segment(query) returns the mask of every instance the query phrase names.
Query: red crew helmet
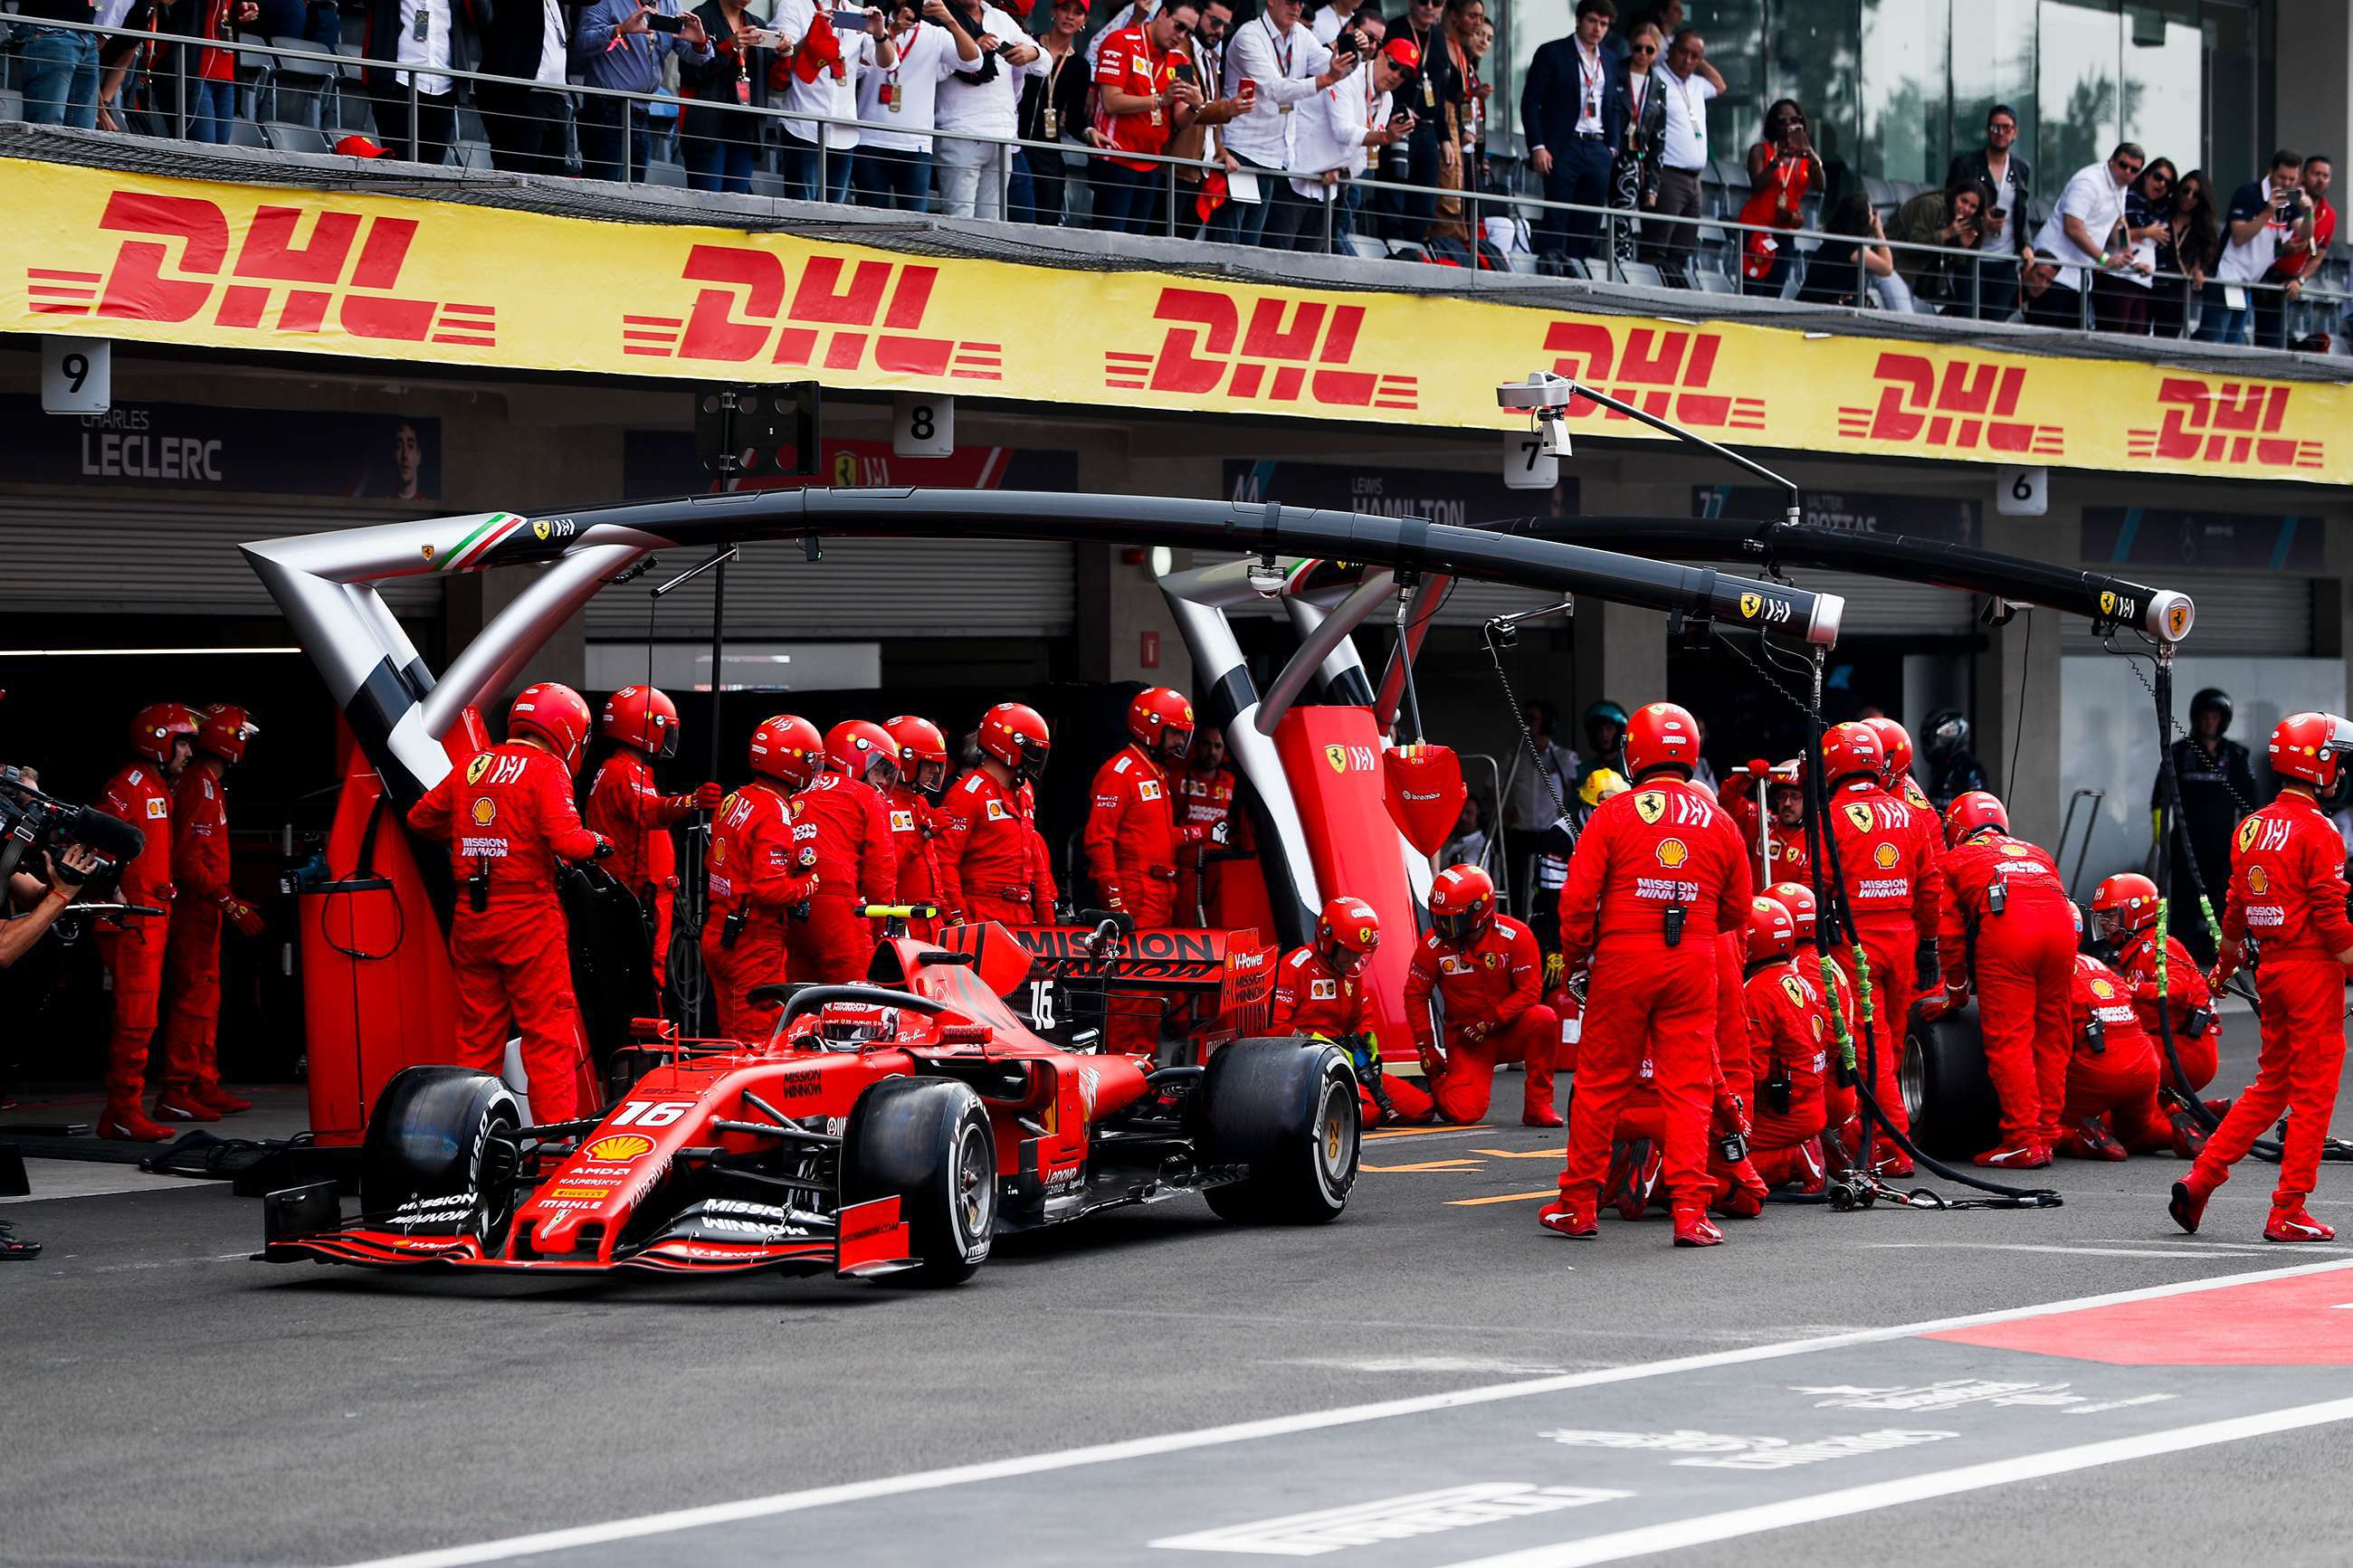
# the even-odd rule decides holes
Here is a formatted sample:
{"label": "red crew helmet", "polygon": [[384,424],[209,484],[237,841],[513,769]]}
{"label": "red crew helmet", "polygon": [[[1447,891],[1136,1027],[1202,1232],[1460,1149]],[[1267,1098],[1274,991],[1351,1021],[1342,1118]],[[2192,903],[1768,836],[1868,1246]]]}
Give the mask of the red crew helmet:
{"label": "red crew helmet", "polygon": [[1896,780],[1909,772],[1915,754],[1914,743],[1905,728],[1899,722],[1883,715],[1858,721],[1872,731],[1881,742],[1885,762],[1880,780],[1883,787],[1894,788]]}
{"label": "red crew helmet", "polygon": [[1127,712],[1128,732],[1147,753],[1172,760],[1181,759],[1190,748],[1195,725],[1192,705],[1183,694],[1162,686],[1145,689],[1132,700]]}
{"label": "red crew helmet", "polygon": [[1823,737],[1821,745],[1827,786],[1835,789],[1858,773],[1877,783],[1886,775],[1886,753],[1880,736],[1865,722],[1850,721],[1831,727]]}
{"label": "red crew helmet", "polygon": [[187,706],[174,702],[151,704],[133,714],[129,731],[131,749],[134,753],[166,766],[173,761],[175,737],[187,736],[193,741],[198,727]]}
{"label": "red crew helmet", "polygon": [[1750,965],[1786,959],[1794,952],[1799,937],[1791,910],[1780,900],[1767,896],[1752,897],[1745,930],[1746,963]]}
{"label": "red crew helmet", "polygon": [[590,731],[592,718],[589,708],[579,693],[563,683],[541,682],[526,687],[513,700],[508,714],[508,734],[528,733],[543,740],[570,771],[576,772]]}
{"label": "red crew helmet", "polygon": [[2267,749],[2272,772],[2307,782],[2325,793],[2336,786],[2340,772],[2339,758],[2353,748],[2353,725],[2340,716],[2306,710],[2288,716],[2275,726]]}
{"label": "red crew helmet", "polygon": [[1495,904],[1493,883],[1488,874],[1475,865],[1464,863],[1445,868],[1434,878],[1429,901],[1433,928],[1441,939],[1457,944],[1469,942],[1482,934],[1493,920]]}
{"label": "red crew helmet", "polygon": [[196,748],[233,763],[241,762],[248,741],[259,733],[259,726],[251,721],[246,710],[237,705],[218,703],[208,705],[197,719],[194,742]]}
{"label": "red crew helmet", "polygon": [[1651,772],[1668,767],[1679,768],[1682,777],[1689,778],[1700,755],[1697,724],[1690,711],[1672,702],[1651,702],[1640,707],[1630,718],[1622,745],[1630,780],[1639,785]]}
{"label": "red crew helmet", "polygon": [[1763,897],[1781,905],[1790,915],[1797,942],[1810,942],[1815,938],[1818,921],[1818,903],[1813,891],[1806,884],[1791,881],[1774,883],[1764,890]]}
{"label": "red crew helmet", "polygon": [[1370,904],[1352,896],[1337,896],[1326,901],[1321,912],[1314,942],[1319,954],[1335,973],[1350,974],[1362,967],[1380,942],[1380,919]]}
{"label": "red crew helmet", "polygon": [[825,750],[834,771],[879,788],[888,788],[897,783],[900,775],[897,742],[882,726],[864,720],[848,720],[836,724],[825,735]]}
{"label": "red crew helmet", "polygon": [[1050,753],[1051,735],[1044,719],[1033,709],[1022,704],[1008,702],[996,705],[983,714],[976,734],[976,742],[983,752],[1012,770],[1016,779],[1033,779],[1042,774]]}
{"label": "red crew helmet", "polygon": [[823,739],[811,722],[797,715],[776,715],[762,721],[754,731],[748,749],[752,772],[802,788],[814,781],[823,767],[825,752]]}
{"label": "red crew helmet", "polygon": [[661,690],[648,685],[619,688],[607,698],[600,718],[600,731],[607,738],[656,758],[674,757],[679,742],[681,721],[674,701]]}
{"label": "red crew helmet", "polygon": [[1956,847],[1989,830],[2007,831],[2010,825],[2006,810],[2000,799],[1989,792],[1975,789],[1958,795],[1946,811],[1945,832],[1948,846]]}
{"label": "red crew helmet", "polygon": [[923,793],[936,795],[945,784],[949,760],[944,734],[936,724],[918,716],[902,715],[884,721],[883,727],[897,745],[901,776]]}
{"label": "red crew helmet", "polygon": [[2090,901],[2094,936],[2105,942],[2154,926],[2161,899],[2154,880],[2139,873],[2127,872],[2110,876],[2098,884]]}

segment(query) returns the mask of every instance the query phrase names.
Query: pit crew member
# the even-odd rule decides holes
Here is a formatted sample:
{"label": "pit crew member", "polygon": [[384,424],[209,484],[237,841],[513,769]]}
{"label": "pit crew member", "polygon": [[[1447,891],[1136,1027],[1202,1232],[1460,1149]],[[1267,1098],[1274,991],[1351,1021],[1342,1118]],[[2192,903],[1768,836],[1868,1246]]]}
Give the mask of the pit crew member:
{"label": "pit crew member", "polygon": [[[941,896],[935,841],[940,829],[938,804],[946,784],[948,758],[944,735],[938,726],[919,716],[902,715],[885,720],[883,728],[898,746],[899,780],[884,792],[884,803],[895,859],[898,900],[912,905],[937,905]],[[929,917],[915,917],[907,922],[908,934],[927,942],[935,934],[939,922]]]}
{"label": "pit crew member", "polygon": [[[97,951],[110,978],[114,1002],[105,1082],[106,1103],[95,1129],[98,1137],[156,1142],[174,1136],[170,1129],[148,1118],[142,1106],[149,1044],[155,1032],[168,935],[164,921],[124,915],[100,922]],[[160,703],[140,710],[130,724],[130,744],[133,759],[107,781],[98,808],[142,830],[145,838],[141,855],[120,868],[117,893],[121,903],[169,909],[173,899],[172,785],[189,760],[196,723],[182,703]]]}
{"label": "pit crew member", "polygon": [[1180,826],[1200,830],[1192,853],[1180,859],[1176,906],[1186,924],[1209,923],[1212,910],[1218,909],[1223,860],[1253,851],[1247,817],[1235,816],[1236,777],[1225,765],[1227,752],[1224,735],[1216,726],[1198,727],[1184,770],[1176,777],[1181,806]]}
{"label": "pit crew member", "polygon": [[[2130,983],[2144,1029],[2155,1039],[2160,1039],[2157,926],[2159,896],[2155,883],[2143,874],[2127,872],[2111,876],[2098,885],[2090,902],[2093,936],[2105,960]],[[2174,1094],[2195,1097],[2211,1082],[2218,1070],[2221,1027],[2206,979],[2179,939],[2168,933],[2165,940],[2165,1006],[2171,1016],[2172,1044],[2187,1080],[2172,1079],[2170,1067],[2160,1058]]]}
{"label": "pit crew member", "polygon": [[248,740],[258,731],[243,708],[214,703],[198,715],[192,758],[174,782],[172,833],[174,887],[165,962],[171,1001],[163,1033],[164,1079],[155,1105],[156,1121],[209,1121],[251,1109],[251,1101],[226,1093],[219,1084],[217,1058],[221,942],[225,921],[248,939],[263,931],[262,916],[232,892],[224,775],[243,756]]}
{"label": "pit crew member", "polygon": [[1000,703],[985,712],[976,734],[981,762],[960,779],[943,805],[938,862],[950,921],[994,920],[1016,926],[1050,922],[1058,895],[1045,844],[1035,827],[1035,782],[1050,756],[1050,733],[1042,717],[1024,704]]}
{"label": "pit crew member", "polygon": [[722,800],[706,855],[710,904],[700,943],[705,972],[711,978],[720,1037],[741,1040],[765,1037],[767,1021],[749,998],[754,986],[787,981],[792,944],[804,926],[786,927],[796,910],[805,912],[819,885],[814,845],[796,842],[794,808],[801,794],[817,779],[825,761],[822,738],[807,719],[779,714],[764,721],[752,733],[748,755],[754,779]]}
{"label": "pit crew member", "polygon": [[1419,1086],[1385,1072],[1361,973],[1381,940],[1378,912],[1363,900],[1341,895],[1324,903],[1313,942],[1286,953],[1277,970],[1269,1025],[1270,1035],[1315,1036],[1341,1045],[1350,1052],[1358,1075],[1363,1121],[1366,1127],[1400,1122],[1427,1122],[1432,1119],[1433,1100]]}
{"label": "pit crew member", "polygon": [[2096,955],[2074,955],[2071,964],[2073,1053],[2066,1071],[2062,1133],[2053,1145],[2054,1152],[2077,1159],[2121,1161],[2130,1153],[2170,1152],[2184,1159],[2193,1156],[2186,1129],[2170,1121],[2158,1100],[2159,1053],[2141,1025],[2128,982]]}
{"label": "pit crew member", "polygon": [[792,981],[841,984],[863,980],[873,957],[875,931],[858,911],[866,905],[896,901],[897,851],[892,840],[883,792],[898,783],[897,742],[879,724],[855,720],[838,723],[827,735],[828,769],[794,799],[795,842],[815,846],[818,880],[806,925],[793,934],[789,974]]}
{"label": "pit crew member", "polygon": [[[1442,1119],[1458,1123],[1477,1122],[1488,1110],[1496,1065],[1517,1059],[1526,1063],[1522,1122],[1532,1127],[1558,1127],[1564,1123],[1554,1103],[1553,1068],[1559,1037],[1556,1015],[1538,1000],[1543,976],[1543,956],[1527,925],[1497,912],[1493,880],[1476,865],[1450,866],[1434,878],[1429,900],[1432,929],[1417,948],[1404,989],[1405,1009],[1432,1097]],[[1442,1002],[1445,1014],[1443,1041],[1430,1018],[1433,994]]]}
{"label": "pit crew member", "polygon": [[1754,897],[1744,937],[1744,983],[1756,1100],[1748,1158],[1768,1188],[1793,1184],[1805,1193],[1820,1192],[1826,1184],[1826,1160],[1820,1139],[1828,1124],[1829,1054],[1835,1042],[1829,1012],[1821,993],[1796,961],[1797,926],[1788,908],[1778,899]]}
{"label": "pit crew member", "polygon": [[659,789],[652,763],[676,755],[681,721],[673,700],[657,688],[635,686],[619,689],[607,697],[599,719],[600,732],[617,745],[594,777],[586,814],[586,825],[615,845],[607,869],[638,898],[650,922],[653,982],[658,991],[665,984],[678,880],[671,826],[699,810],[716,810],[724,794],[717,783],[705,783],[691,792],[666,795]]}
{"label": "pit crew member", "polygon": [[1839,1037],[1841,1023],[1848,1044],[1857,1039],[1853,985],[1836,952],[1821,952],[1816,946],[1819,915],[1817,900],[1811,889],[1803,883],[1783,882],[1767,887],[1762,895],[1781,904],[1790,914],[1796,929],[1797,952],[1792,960],[1801,973],[1825,999],[1831,1028],[1830,1042],[1831,1055],[1825,1081],[1828,1129],[1838,1142],[1852,1148],[1860,1129],[1854,1125],[1859,1105]]}

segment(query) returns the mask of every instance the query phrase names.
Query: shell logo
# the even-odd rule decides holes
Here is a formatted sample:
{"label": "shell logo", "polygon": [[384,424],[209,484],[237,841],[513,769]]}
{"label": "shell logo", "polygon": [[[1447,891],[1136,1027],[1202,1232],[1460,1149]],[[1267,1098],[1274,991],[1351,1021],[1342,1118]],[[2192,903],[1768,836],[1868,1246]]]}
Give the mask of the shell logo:
{"label": "shell logo", "polygon": [[2261,866],[2250,867],[2248,873],[2248,888],[2251,892],[2259,895],[2266,893],[2268,886],[2268,878],[2265,869]]}
{"label": "shell logo", "polygon": [[1876,865],[1883,869],[1893,869],[1901,858],[1898,851],[1894,844],[1883,842],[1874,847],[1873,858]]}
{"label": "shell logo", "polygon": [[1656,847],[1656,858],[1662,867],[1672,868],[1681,867],[1688,858],[1688,848],[1681,839],[1669,838],[1661,842]]}
{"label": "shell logo", "polygon": [[2000,852],[2006,857],[2022,857],[2028,854],[2027,848],[2021,845],[2005,841],[2000,847]]}
{"label": "shell logo", "polygon": [[2115,994],[2112,985],[2105,980],[2094,979],[2089,983],[2090,988],[2094,994],[2103,1000],[2111,999]]}
{"label": "shell logo", "polygon": [[487,827],[492,824],[496,816],[496,804],[491,797],[483,796],[475,799],[471,805],[469,815],[475,826]]}
{"label": "shell logo", "polygon": [[617,1134],[596,1139],[586,1145],[583,1152],[587,1158],[595,1161],[611,1163],[627,1163],[651,1152],[655,1146],[652,1139],[638,1134]]}

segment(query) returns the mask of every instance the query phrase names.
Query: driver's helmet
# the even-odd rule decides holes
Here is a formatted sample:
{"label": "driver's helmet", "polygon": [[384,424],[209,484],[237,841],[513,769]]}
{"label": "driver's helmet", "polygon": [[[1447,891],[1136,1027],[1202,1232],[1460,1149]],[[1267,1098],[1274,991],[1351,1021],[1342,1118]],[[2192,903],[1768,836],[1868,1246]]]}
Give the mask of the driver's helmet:
{"label": "driver's helmet", "polygon": [[826,1002],[818,1015],[817,1038],[828,1047],[853,1047],[874,1042],[895,1039],[899,1032],[899,1008],[880,1003],[843,1001]]}

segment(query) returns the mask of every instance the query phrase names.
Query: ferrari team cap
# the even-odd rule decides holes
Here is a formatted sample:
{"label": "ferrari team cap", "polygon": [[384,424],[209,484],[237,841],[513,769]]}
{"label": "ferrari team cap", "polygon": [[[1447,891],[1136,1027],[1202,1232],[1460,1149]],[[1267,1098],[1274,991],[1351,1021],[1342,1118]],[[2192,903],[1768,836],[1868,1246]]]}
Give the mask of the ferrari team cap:
{"label": "ferrari team cap", "polygon": [[342,155],[373,159],[390,155],[388,150],[364,135],[354,134],[343,137],[334,145],[335,153]]}
{"label": "ferrari team cap", "polygon": [[1417,45],[1409,38],[1401,37],[1389,40],[1384,46],[1381,52],[1400,68],[1409,71],[1418,70],[1420,63],[1420,53]]}

